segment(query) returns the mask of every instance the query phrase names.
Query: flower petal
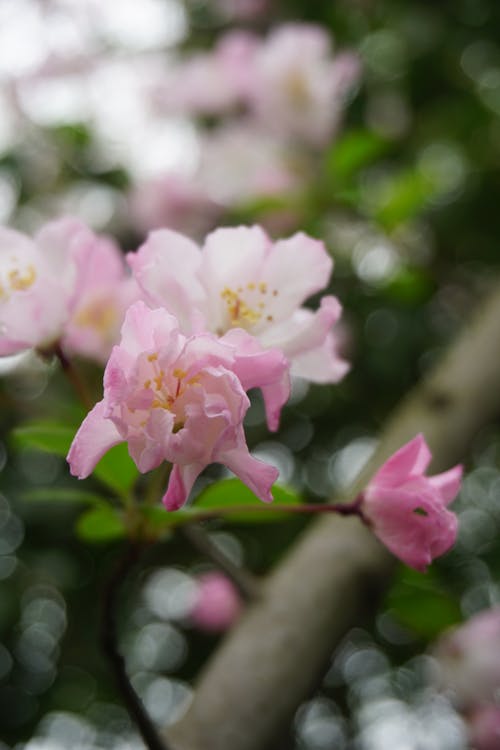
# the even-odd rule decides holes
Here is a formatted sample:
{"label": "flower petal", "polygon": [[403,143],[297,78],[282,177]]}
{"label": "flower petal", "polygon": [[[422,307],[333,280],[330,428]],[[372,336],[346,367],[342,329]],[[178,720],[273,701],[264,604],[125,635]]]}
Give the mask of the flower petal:
{"label": "flower petal", "polygon": [[98,462],[109,449],[124,441],[111,419],[105,417],[107,406],[104,399],[96,404],[86,417],[79,429],[73,441],[67,457],[70,467],[71,474],[81,479],[86,478],[91,473]]}
{"label": "flower petal", "polygon": [[375,475],[368,486],[383,485],[389,487],[396,487],[410,477],[421,476],[429,465],[432,457],[423,434],[419,434],[393,454],[384,464]]}
{"label": "flower petal", "polygon": [[428,478],[428,482],[436,489],[440,492],[443,502],[447,505],[455,499],[460,489],[460,486],[463,473],[463,468],[461,465],[457,465],[448,471]]}

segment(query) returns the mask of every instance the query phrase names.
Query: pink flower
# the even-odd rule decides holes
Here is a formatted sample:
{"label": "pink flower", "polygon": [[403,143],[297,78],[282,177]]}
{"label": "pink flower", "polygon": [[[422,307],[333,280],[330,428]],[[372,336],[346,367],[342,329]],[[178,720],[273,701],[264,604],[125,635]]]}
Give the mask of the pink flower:
{"label": "pink flower", "polygon": [[438,641],[433,651],[437,668],[435,679],[439,686],[449,692],[458,706],[467,709],[480,703],[493,702],[500,690],[500,606],[479,613],[462,625],[444,634]]}
{"label": "pink flower", "polygon": [[454,544],[457,534],[457,517],[445,508],[456,496],[459,490],[463,467],[457,466],[444,473],[431,477],[423,476],[431,460],[431,454],[423,436],[418,435],[394,454],[379,470],[369,483],[362,496],[361,511],[365,519],[369,522],[378,538],[394,555],[413,568],[424,571],[434,558],[443,554]]}
{"label": "pink flower", "polygon": [[342,307],[334,296],[324,296],[316,313],[301,306],[307,298],[327,285],[333,264],[322,243],[300,232],[287,239],[272,242],[259,226],[219,229],[208,235],[202,249],[182,235],[166,230],[154,231],[138,251],[126,257],[148,303],[153,307],[164,306],[179,319],[181,330],[187,333],[209,330],[219,336],[242,329],[255,337],[265,349],[281,348],[291,365],[291,372],[315,382],[325,383],[338,382],[348,370],[348,365],[338,356],[332,327],[340,317]]}
{"label": "pink flower", "polygon": [[216,462],[225,465],[245,482],[265,502],[272,501],[271,487],[277,477],[276,470],[251,456],[246,445],[242,422],[249,405],[246,389],[259,386],[265,390],[272,414],[277,414],[289,394],[283,383],[288,365],[278,351],[256,350],[253,341],[236,346],[205,333],[186,338],[179,330],[177,320],[163,309],[151,310],[138,301],[128,309],[122,331],[121,343],[114,348],[104,374],[104,397],[87,416],[75,437],[68,456],[71,472],[81,478],[88,476],[104,453],[116,444],[126,441],[132,458],[141,472],[150,471],[164,461],[172,462],[173,467],[163,501],[168,509],[177,509],[184,504],[196,478],[209,463]]}
{"label": "pink flower", "polygon": [[214,226],[223,208],[217,205],[197,179],[180,174],[170,173],[151,178],[140,183],[135,187],[130,197],[130,207],[134,224],[144,233],[160,227],[165,227],[184,232],[193,237],[201,236]]}
{"label": "pink flower", "polygon": [[89,232],[86,242],[80,242],[75,249],[74,259],[77,269],[77,277],[72,298],[70,316],[65,326],[61,341],[62,349],[71,354],[75,353],[102,363],[106,362],[113,346],[118,341],[126,310],[140,295],[140,291],[134,279],[127,273],[123,254],[111,240],[93,235]]}
{"label": "pink flower", "polygon": [[500,706],[492,704],[478,707],[469,715],[466,716],[470,745],[475,750],[498,750],[500,747]]}
{"label": "pink flower", "polygon": [[49,349],[58,342],[68,353],[77,353],[104,362],[118,337],[126,307],[141,294],[136,283],[127,273],[122,254],[109,239],[94,234],[85,224],[74,218],[65,217],[42,226],[33,239],[12,230],[0,228],[0,324],[3,329],[0,339],[0,355],[12,354],[21,350],[31,348]]}
{"label": "pink flower", "polygon": [[81,240],[84,228],[77,220],[63,219],[46,225],[32,239],[22,233],[6,228],[0,228],[0,355],[9,355],[25,349],[51,346],[60,336],[69,314],[70,302],[76,277],[76,267],[74,261],[74,250]]}
{"label": "pink flower", "polygon": [[193,624],[202,630],[215,633],[227,630],[237,618],[241,611],[241,599],[233,584],[225,575],[214,571],[198,577],[197,588],[193,607],[190,613],[190,618]]}
{"label": "pink flower", "polygon": [[298,160],[296,154],[292,156],[290,151],[281,140],[245,121],[241,123],[226,125],[207,133],[201,142],[201,156],[197,179],[205,191],[219,203],[226,206],[239,206],[261,197],[291,194],[300,184],[301,176],[292,169],[292,162],[296,167]]}
{"label": "pink flower", "polygon": [[155,92],[156,103],[159,108],[171,112],[195,115],[221,114],[234,109],[248,98],[248,92],[253,80],[253,60],[260,41],[251,34],[241,31],[232,31],[222,36],[212,51],[194,54],[173,66]]}
{"label": "pink flower", "polygon": [[267,39],[255,56],[254,65],[254,85],[251,92],[251,106],[262,123],[281,135],[316,145],[324,145],[332,135],[345,105],[346,94],[358,80],[360,68],[358,57],[348,52],[333,59],[330,38],[323,28],[313,25],[290,23],[278,27]]}

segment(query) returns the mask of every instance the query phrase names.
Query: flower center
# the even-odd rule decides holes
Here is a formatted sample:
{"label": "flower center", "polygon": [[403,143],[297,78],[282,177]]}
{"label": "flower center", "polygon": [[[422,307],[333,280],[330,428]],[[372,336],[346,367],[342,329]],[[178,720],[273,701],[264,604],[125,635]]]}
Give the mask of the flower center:
{"label": "flower center", "polygon": [[[263,281],[256,282],[249,282],[246,287],[240,286],[235,290],[227,286],[221,291],[220,295],[225,304],[229,320],[229,327],[239,327],[248,330],[253,328],[263,321],[270,323],[274,320],[273,315],[266,313],[268,305],[269,294],[267,283]],[[278,295],[278,291],[275,289],[270,293],[274,297]]]}
{"label": "flower center", "polygon": [[9,298],[12,292],[20,291],[24,291],[28,289],[35,283],[37,276],[35,268],[32,264],[27,265],[23,270],[16,266],[18,260],[14,257],[10,259],[14,266],[5,275],[3,284],[0,281],[0,300]]}
{"label": "flower center", "polygon": [[80,309],[75,316],[74,322],[77,326],[94,329],[96,332],[104,337],[113,337],[118,323],[118,317],[116,309],[106,298],[102,297],[93,300],[88,304]]}
{"label": "flower center", "polygon": [[[163,409],[173,413],[175,421],[174,420],[173,433],[177,432],[184,427],[184,415],[182,405],[179,409],[178,399],[183,396],[187,388],[196,384],[199,382],[199,375],[186,380],[187,373],[178,367],[169,372],[165,372],[159,365],[157,352],[147,356],[148,363],[151,363],[151,377],[146,379],[143,383],[143,388],[153,392],[154,397],[150,407],[153,409]],[[141,424],[145,426],[145,421]]]}

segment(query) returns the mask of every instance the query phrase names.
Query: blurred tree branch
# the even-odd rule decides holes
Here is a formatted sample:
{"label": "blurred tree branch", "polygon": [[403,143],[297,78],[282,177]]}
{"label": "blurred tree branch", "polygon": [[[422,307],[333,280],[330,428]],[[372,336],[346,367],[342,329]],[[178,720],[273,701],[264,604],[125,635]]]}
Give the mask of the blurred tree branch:
{"label": "blurred tree branch", "polygon": [[[200,677],[193,703],[184,718],[165,733],[175,750],[265,750],[291,718],[296,708],[317,682],[334,648],[349,629],[359,621],[364,611],[375,607],[383,590],[390,584],[394,561],[357,519],[327,516],[312,523],[297,544],[263,584],[260,599],[249,607],[246,615],[225,640]],[[436,369],[415,388],[397,409],[382,432],[378,450],[344,499],[353,499],[381,463],[399,447],[419,432],[423,433],[433,452],[432,470],[440,472],[460,460],[477,431],[500,411],[500,358],[497,353],[500,336],[500,283],[492,293]]]}

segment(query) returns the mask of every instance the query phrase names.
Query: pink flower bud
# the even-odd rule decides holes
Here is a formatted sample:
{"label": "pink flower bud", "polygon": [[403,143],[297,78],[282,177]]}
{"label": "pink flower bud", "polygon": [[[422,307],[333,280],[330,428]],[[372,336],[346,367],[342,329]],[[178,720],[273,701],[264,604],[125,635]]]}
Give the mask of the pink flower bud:
{"label": "pink flower bud", "polygon": [[198,588],[193,608],[190,614],[190,618],[195,626],[202,630],[215,633],[227,630],[239,616],[241,609],[241,599],[234,585],[226,576],[218,572],[211,572],[199,577],[197,582]]}
{"label": "pink flower bud", "polygon": [[459,465],[442,474],[431,477],[423,476],[431,460],[431,453],[421,433],[400,449],[382,466],[369,483],[364,492],[361,507],[362,514],[372,527],[374,533],[393,554],[409,566],[422,571],[437,557],[449,550],[456,540],[458,523],[456,516],[445,507],[453,501],[459,491],[462,469]]}

